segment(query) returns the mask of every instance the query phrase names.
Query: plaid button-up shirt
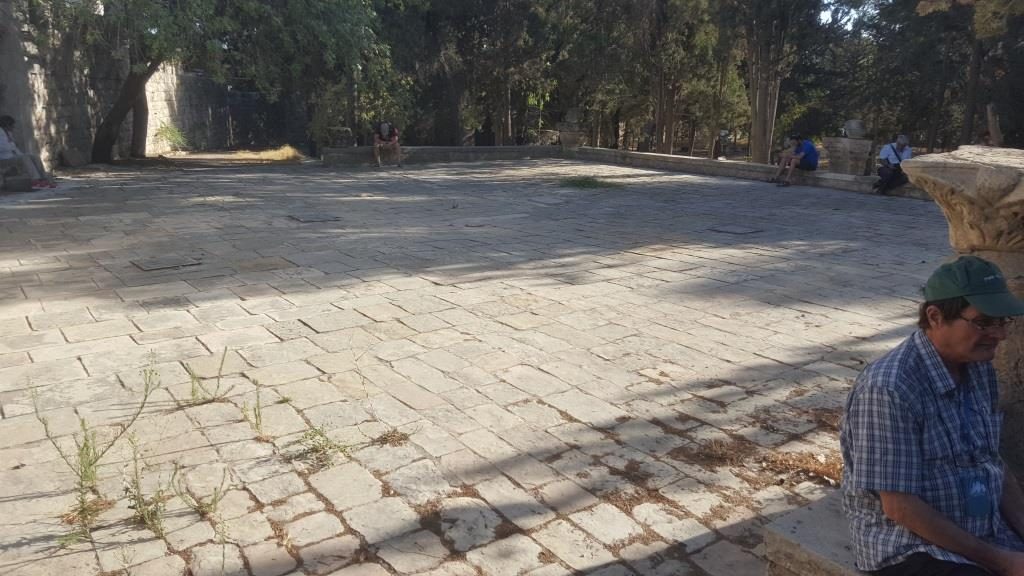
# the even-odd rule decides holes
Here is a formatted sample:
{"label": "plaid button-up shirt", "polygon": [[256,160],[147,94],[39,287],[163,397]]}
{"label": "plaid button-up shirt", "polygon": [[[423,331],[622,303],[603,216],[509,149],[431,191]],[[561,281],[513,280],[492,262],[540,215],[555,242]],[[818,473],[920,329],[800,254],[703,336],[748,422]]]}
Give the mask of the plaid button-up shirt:
{"label": "plaid button-up shirt", "polygon": [[[844,469],[842,487],[845,512],[849,520],[858,568],[871,571],[895,564],[915,553],[923,552],[939,559],[967,564],[971,561],[929,543],[884,516],[878,491],[914,494],[967,532],[995,545],[1024,551],[1024,543],[1007,524],[999,511],[1004,475],[1002,461],[998,452],[1001,420],[995,372],[990,362],[969,364],[966,379],[957,387],[933,345],[921,330],[917,332],[862,372],[848,397],[841,434]],[[961,479],[967,474],[985,481],[992,501],[990,513],[984,517],[968,517]]]}

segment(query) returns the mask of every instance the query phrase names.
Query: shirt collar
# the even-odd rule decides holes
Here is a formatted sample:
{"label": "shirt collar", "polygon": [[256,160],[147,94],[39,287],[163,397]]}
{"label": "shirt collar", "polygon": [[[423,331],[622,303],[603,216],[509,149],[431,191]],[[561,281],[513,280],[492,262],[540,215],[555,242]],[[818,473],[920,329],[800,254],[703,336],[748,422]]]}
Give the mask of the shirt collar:
{"label": "shirt collar", "polygon": [[928,381],[935,392],[941,396],[956,390],[956,384],[933,344],[923,331],[918,329],[912,337],[913,343],[924,362]]}

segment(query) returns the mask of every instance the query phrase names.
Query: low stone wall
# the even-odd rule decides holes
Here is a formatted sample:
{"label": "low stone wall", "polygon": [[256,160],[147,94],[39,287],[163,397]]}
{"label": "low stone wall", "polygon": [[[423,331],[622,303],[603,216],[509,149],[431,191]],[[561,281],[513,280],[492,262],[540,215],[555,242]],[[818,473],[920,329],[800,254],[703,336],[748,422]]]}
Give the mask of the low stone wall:
{"label": "low stone wall", "polygon": [[[61,151],[86,162],[90,156],[93,136],[103,117],[112,106],[128,70],[126,55],[97,45],[84,45],[76,33],[57,31],[52,36],[32,35],[33,24],[20,19],[24,14],[15,11],[13,3],[0,1],[0,90],[0,114],[8,114],[16,118],[15,139],[23,151],[38,154],[48,167],[57,166]],[[168,152],[172,147],[156,133],[162,125],[170,125],[182,131],[192,149],[200,150],[229,148],[234,142],[233,135],[262,130],[257,117],[248,123],[244,119],[232,118],[228,88],[201,74],[186,72],[175,66],[165,64],[147,83],[148,116],[147,153],[153,155]],[[122,125],[114,156],[128,156],[130,149],[132,118],[131,113]]]}
{"label": "low stone wall", "polygon": [[[699,158],[598,148],[583,147],[566,156],[582,160],[655,169],[677,171],[695,174],[766,181],[774,175],[776,168],[772,166],[747,162]],[[873,185],[878,179],[873,176],[857,176],[824,171],[809,173],[803,173],[798,171],[795,175],[795,183],[799,184],[844,190],[873,195]],[[905,186],[892,192],[891,195],[930,200],[924,191],[910,186]]]}
{"label": "low stone wall", "polygon": [[[184,72],[175,67],[165,66],[147,82],[146,88],[148,107],[147,155],[156,155],[172,151],[171,145],[157,134],[163,125],[175,127],[183,133],[190,149],[200,150],[224,149],[230,147],[230,116],[227,99],[227,88],[200,74]],[[122,136],[121,147],[130,141],[130,132]],[[125,125],[131,126],[130,116]]]}
{"label": "low stone wall", "polygon": [[[420,164],[443,162],[461,162],[547,158],[561,158],[704,175],[765,181],[773,176],[776,168],[772,166],[739,161],[719,160],[588,147],[567,150],[557,146],[452,147],[403,147],[403,163]],[[843,190],[873,195],[872,185],[878,180],[873,176],[858,176],[823,171],[810,173],[797,173],[794,183]],[[369,166],[374,163],[372,147],[325,148],[321,158],[326,166]],[[925,192],[909,185],[890,192],[891,195],[930,200]]]}
{"label": "low stone wall", "polygon": [[[422,146],[420,147],[402,147],[403,163],[414,164],[422,164],[442,162],[461,162],[547,158],[563,158],[560,146],[494,146],[470,147]],[[372,146],[344,148],[324,148],[322,155],[325,166],[369,166],[375,164]],[[385,157],[384,163],[394,162],[391,158]]]}

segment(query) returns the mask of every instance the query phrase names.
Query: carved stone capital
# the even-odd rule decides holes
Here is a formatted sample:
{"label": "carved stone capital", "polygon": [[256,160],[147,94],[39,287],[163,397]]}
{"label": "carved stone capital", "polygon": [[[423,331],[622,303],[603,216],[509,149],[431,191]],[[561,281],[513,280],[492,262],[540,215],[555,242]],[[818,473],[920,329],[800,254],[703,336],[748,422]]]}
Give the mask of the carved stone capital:
{"label": "carved stone capital", "polygon": [[903,163],[903,168],[913,184],[927,191],[943,210],[949,223],[950,244],[959,252],[993,251],[1024,252],[1024,150],[975,146],[964,146],[954,152],[923,156]]}

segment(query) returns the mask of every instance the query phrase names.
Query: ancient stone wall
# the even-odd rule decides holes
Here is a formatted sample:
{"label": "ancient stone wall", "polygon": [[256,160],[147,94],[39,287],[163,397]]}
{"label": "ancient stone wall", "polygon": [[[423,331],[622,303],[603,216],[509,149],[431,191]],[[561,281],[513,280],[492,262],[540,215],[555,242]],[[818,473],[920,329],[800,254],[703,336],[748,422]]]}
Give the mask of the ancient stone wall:
{"label": "ancient stone wall", "polygon": [[[67,34],[55,36],[41,46],[35,42],[26,23],[19,21],[9,0],[0,0],[0,114],[9,114],[17,119],[15,138],[23,150],[39,154],[48,166],[57,165],[60,151],[69,151],[85,160],[89,158],[94,131],[113,102],[127,70],[126,59],[107,50],[85,47],[79,39]],[[183,132],[191,148],[200,150],[229,148],[237,144],[232,134],[244,134],[241,144],[248,144],[259,128],[244,124],[253,114],[244,114],[242,122],[231,118],[228,89],[201,74],[185,72],[174,66],[164,66],[147,84],[149,114],[147,146],[147,155],[163,154],[171,149],[169,143],[157,135],[160,126],[171,125]],[[127,156],[130,148],[131,114],[123,125],[115,156]]]}

